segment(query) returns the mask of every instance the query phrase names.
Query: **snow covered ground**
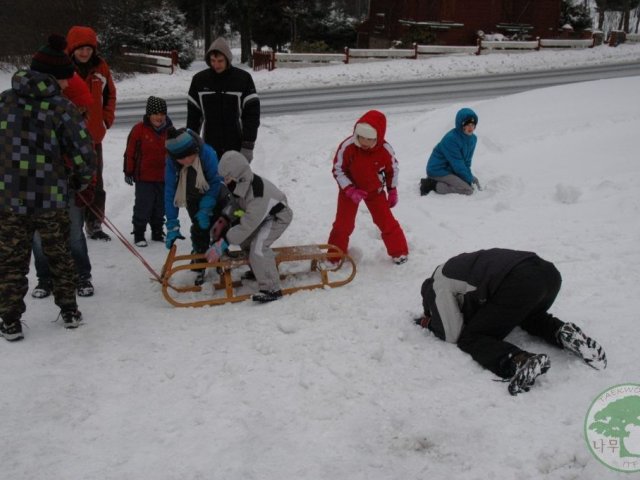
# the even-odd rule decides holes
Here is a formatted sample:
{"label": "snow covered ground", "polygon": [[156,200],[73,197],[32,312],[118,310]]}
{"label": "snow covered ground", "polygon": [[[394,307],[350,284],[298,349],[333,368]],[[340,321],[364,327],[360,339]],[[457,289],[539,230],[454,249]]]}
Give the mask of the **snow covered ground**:
{"label": "snow covered ground", "polygon": [[[612,385],[638,382],[637,316],[640,251],[638,133],[640,129],[638,77],[561,86],[467,104],[450,104],[434,110],[389,109],[387,139],[395,148],[401,166],[397,215],[407,235],[411,251],[409,263],[395,267],[388,258],[367,210],[362,206],[350,247],[359,267],[355,281],[342,288],[299,293],[265,306],[246,303],[211,308],[177,309],[168,304],[146,270],[119,241],[89,244],[96,296],[78,300],[86,323],[76,331],[64,331],[52,299],[27,299],[25,341],[0,344],[2,424],[1,479],[231,479],[244,480],[323,479],[376,480],[399,479],[595,479],[628,478],[608,469],[590,454],[583,433],[585,415],[595,396]],[[561,318],[578,323],[606,347],[610,367],[598,373],[576,359],[517,330],[509,338],[529,351],[549,353],[553,365],[529,393],[510,397],[505,385],[474,363],[470,357],[413,325],[410,318],[420,313],[420,285],[437,264],[458,253],[496,246],[532,250],[556,264],[563,275],[563,288],[552,311]],[[278,244],[291,245],[325,242],[333,220],[337,189],[330,172],[333,152],[363,110],[263,118],[252,167],[286,191],[296,218]],[[527,53],[279,70],[254,74],[258,89],[390,79],[510,71],[570,64],[640,59],[640,46],[566,52]],[[454,113],[463,106],[474,108],[480,117],[474,171],[485,188],[472,196],[418,196],[418,182],[432,147],[453,124]],[[105,139],[107,215],[129,237],[134,190],[123,182],[121,158],[128,131],[115,127]],[[192,71],[173,76],[142,76],[118,84],[120,99],[185,93]],[[164,245],[155,243],[139,251],[159,271],[166,254]],[[1,85],[9,87],[9,74],[0,73]],[[190,245],[184,240],[178,247],[186,253]]]}

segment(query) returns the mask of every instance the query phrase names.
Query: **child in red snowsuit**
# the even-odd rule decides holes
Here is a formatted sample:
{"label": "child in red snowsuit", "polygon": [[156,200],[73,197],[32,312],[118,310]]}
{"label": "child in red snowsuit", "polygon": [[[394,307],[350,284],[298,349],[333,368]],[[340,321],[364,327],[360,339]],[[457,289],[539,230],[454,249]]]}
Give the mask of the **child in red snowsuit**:
{"label": "child in red snowsuit", "polygon": [[397,185],[398,165],[393,149],[385,140],[386,126],[386,118],[383,113],[371,109],[359,119],[354,128],[354,133],[340,144],[334,158],[332,171],[339,187],[336,217],[328,242],[347,252],[349,238],[353,231],[359,204],[363,199],[371,214],[373,221],[379,229],[388,254],[396,264],[406,263],[408,256],[408,247],[404,232],[390,210],[398,203]]}

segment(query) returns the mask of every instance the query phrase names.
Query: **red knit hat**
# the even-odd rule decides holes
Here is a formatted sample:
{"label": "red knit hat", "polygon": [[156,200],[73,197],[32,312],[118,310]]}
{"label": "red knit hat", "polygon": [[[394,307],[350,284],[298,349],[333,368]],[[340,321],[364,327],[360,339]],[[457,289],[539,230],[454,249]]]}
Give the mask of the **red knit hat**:
{"label": "red knit hat", "polygon": [[95,53],[97,49],[97,34],[91,27],[81,26],[72,26],[66,36],[67,44],[67,53],[70,55],[77,49],[84,46],[89,46],[93,48]]}
{"label": "red knit hat", "polygon": [[68,79],[72,77],[75,71],[74,67],[70,58],[65,52],[66,42],[64,36],[53,34],[49,36],[47,45],[42,46],[33,56],[30,68],[32,70],[52,75],[57,79]]}

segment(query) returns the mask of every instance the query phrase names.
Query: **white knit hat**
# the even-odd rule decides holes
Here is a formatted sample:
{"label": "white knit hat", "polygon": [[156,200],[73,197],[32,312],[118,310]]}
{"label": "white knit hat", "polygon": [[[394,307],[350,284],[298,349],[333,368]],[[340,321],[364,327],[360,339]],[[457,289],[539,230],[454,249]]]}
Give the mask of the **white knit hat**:
{"label": "white knit hat", "polygon": [[369,139],[377,139],[377,132],[374,127],[367,123],[358,123],[355,128],[354,133],[358,136]]}

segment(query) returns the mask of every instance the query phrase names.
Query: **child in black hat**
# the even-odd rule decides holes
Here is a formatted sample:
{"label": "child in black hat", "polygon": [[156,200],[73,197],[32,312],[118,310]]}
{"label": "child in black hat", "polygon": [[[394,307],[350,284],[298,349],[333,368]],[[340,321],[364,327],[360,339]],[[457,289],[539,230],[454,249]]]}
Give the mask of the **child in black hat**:
{"label": "child in black hat", "polygon": [[128,137],[126,150],[124,154],[124,168],[125,182],[130,185],[135,184],[135,198],[132,217],[134,240],[137,247],[147,247],[145,236],[147,224],[151,225],[151,240],[160,242],[164,241],[164,233],[163,228],[165,211],[164,206],[164,190],[165,162],[166,152],[165,145],[168,129],[173,125],[167,114],[167,105],[165,99],[153,96],[147,98],[146,111],[142,121],[136,124],[132,129]]}
{"label": "child in black hat", "polygon": [[[91,182],[95,169],[96,155],[82,115],[61,92],[75,72],[70,59],[64,51],[66,44],[64,37],[51,34],[47,44],[39,49],[33,56],[30,70],[18,70],[12,77],[11,88],[0,93],[0,170],[2,174],[2,186],[0,192],[0,336],[9,341],[17,341],[24,337],[21,320],[26,308],[24,297],[28,289],[27,273],[29,269],[33,237],[36,231],[40,234],[44,252],[50,263],[53,283],[53,295],[65,328],[77,328],[82,320],[76,298],[76,273],[68,245],[70,233],[69,208],[69,189],[83,190]],[[73,163],[68,167],[65,160],[73,157]]]}

